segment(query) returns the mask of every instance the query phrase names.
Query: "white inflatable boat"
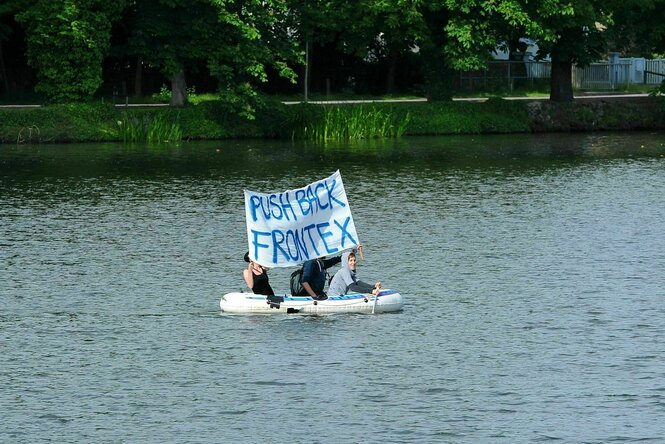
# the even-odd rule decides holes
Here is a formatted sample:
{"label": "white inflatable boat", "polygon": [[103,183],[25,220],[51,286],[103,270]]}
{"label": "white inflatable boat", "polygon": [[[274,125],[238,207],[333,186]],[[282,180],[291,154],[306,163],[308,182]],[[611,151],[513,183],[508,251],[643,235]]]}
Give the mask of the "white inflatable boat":
{"label": "white inflatable boat", "polygon": [[260,314],[322,314],[345,313],[363,313],[367,314],[393,312],[400,311],[403,306],[403,298],[396,290],[384,289],[376,296],[369,294],[351,294],[340,296],[331,296],[324,300],[315,300],[310,297],[285,295],[267,296],[250,293],[228,293],[221,298],[220,305],[222,312],[229,313]]}

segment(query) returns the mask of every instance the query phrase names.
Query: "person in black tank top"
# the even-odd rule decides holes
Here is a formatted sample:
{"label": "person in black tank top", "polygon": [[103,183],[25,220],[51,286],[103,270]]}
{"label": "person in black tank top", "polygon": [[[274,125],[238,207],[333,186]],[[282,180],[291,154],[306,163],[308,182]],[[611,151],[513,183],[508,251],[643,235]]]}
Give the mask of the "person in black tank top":
{"label": "person in black tank top", "polygon": [[246,283],[253,292],[255,294],[274,296],[274,292],[269,283],[268,269],[250,260],[248,252],[246,253],[244,258],[246,262],[249,262],[248,268],[243,271],[243,275]]}

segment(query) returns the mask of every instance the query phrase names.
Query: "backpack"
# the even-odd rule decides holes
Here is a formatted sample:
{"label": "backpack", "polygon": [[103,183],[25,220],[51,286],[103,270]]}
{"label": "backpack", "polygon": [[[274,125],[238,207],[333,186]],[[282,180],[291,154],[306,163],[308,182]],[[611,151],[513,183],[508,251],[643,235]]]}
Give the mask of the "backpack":
{"label": "backpack", "polygon": [[[303,266],[297,270],[292,273],[290,279],[290,290],[292,296],[309,296],[309,295],[302,285],[302,278],[304,270],[304,263]],[[331,276],[326,270],[322,268],[321,262],[317,261],[318,266],[320,271],[325,271],[325,272],[329,286],[333,276]]]}
{"label": "backpack", "polygon": [[291,295],[295,296],[308,295],[302,285],[302,278],[304,267],[301,267],[292,273],[290,279],[290,287]]}

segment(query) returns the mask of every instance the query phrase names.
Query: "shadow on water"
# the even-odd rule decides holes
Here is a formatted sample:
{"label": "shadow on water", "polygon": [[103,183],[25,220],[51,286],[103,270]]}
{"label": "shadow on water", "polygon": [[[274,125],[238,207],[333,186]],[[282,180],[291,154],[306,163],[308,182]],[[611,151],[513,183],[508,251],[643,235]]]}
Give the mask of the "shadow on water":
{"label": "shadow on water", "polygon": [[665,155],[665,146],[656,133],[602,134],[493,135],[416,137],[387,140],[369,140],[342,142],[317,143],[264,140],[185,142],[173,145],[165,144],[155,145],[88,144],[20,146],[4,145],[0,150],[0,177],[81,177],[118,176],[157,179],[161,176],[214,176],[278,178],[288,176],[317,177],[335,170],[354,170],[368,174],[386,174],[398,168],[411,167],[424,174],[432,170],[467,170],[492,169],[508,167],[512,169],[553,168],[603,159]]}

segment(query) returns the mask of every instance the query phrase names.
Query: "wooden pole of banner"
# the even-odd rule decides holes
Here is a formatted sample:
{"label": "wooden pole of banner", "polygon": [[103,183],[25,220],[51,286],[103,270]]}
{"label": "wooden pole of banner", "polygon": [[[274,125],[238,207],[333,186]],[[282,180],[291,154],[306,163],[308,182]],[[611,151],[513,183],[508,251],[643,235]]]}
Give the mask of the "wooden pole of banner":
{"label": "wooden pole of banner", "polygon": [[375,314],[375,310],[377,303],[380,291],[380,289],[374,297],[375,297],[374,303],[372,309],[372,314]]}
{"label": "wooden pole of banner", "polygon": [[[378,299],[378,294],[379,296],[380,291],[375,295],[374,296],[374,302],[372,308],[372,314],[375,314],[375,311]],[[364,261],[365,260],[362,248],[359,248],[358,251],[362,260]]]}

